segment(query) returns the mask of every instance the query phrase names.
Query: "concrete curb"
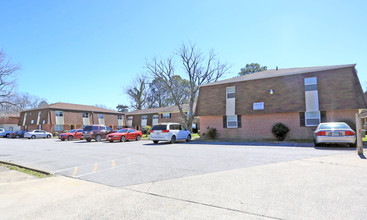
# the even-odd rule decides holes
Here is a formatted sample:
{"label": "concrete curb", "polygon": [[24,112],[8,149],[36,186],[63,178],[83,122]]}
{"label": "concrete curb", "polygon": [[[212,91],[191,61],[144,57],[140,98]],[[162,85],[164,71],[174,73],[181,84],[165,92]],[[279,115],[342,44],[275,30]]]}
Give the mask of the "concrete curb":
{"label": "concrete curb", "polygon": [[29,167],[25,166],[10,162],[2,161],[0,161],[0,165],[1,163],[4,164],[15,166],[26,169],[41,173],[47,175],[53,175],[52,173],[45,171]]}

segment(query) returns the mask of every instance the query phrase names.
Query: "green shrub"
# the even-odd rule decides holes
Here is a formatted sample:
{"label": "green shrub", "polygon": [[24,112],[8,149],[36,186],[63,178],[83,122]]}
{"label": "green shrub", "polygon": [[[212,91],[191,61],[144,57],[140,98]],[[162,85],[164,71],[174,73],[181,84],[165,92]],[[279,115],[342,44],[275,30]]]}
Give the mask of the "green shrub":
{"label": "green shrub", "polygon": [[218,135],[217,130],[216,128],[207,127],[207,131],[205,135],[207,137],[210,139],[216,139]]}
{"label": "green shrub", "polygon": [[145,126],[142,132],[142,133],[146,135],[146,138],[148,134],[149,134],[152,127],[150,126]]}
{"label": "green shrub", "polygon": [[289,131],[289,128],[285,125],[282,123],[276,123],[272,128],[272,132],[274,136],[275,136],[277,140],[282,141],[284,140],[286,136]]}
{"label": "green shrub", "polygon": [[56,137],[54,136],[58,137],[59,133],[57,132],[53,132],[53,136]]}

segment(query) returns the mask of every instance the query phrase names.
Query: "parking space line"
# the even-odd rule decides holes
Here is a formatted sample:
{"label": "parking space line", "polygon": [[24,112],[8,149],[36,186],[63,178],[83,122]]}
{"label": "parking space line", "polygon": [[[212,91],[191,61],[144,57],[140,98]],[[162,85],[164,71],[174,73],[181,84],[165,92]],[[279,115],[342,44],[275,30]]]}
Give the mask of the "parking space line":
{"label": "parking space line", "polygon": [[76,175],[78,170],[78,167],[76,167],[74,168],[73,177],[77,176]]}
{"label": "parking space line", "polygon": [[94,170],[93,170],[95,173],[98,167],[98,163],[95,163],[94,166]]}
{"label": "parking space line", "polygon": [[117,168],[126,166],[131,165],[133,164],[129,163],[128,164],[120,165],[122,166],[117,166],[101,170],[99,170],[95,172],[91,172],[82,174],[77,176],[73,176],[74,178],[78,178],[84,176],[97,173],[104,171],[105,171]]}
{"label": "parking space line", "polygon": [[[68,168],[57,170],[53,172],[54,174],[69,170],[73,169],[75,167],[70,167]],[[91,163],[87,164],[81,165],[78,167],[84,167],[93,165],[96,163]],[[107,163],[111,162],[111,160],[109,160],[105,161],[99,162],[99,164]],[[112,167],[113,166],[115,166],[116,165],[115,160],[112,160]],[[124,159],[128,157],[121,157],[123,158],[118,158],[120,161],[120,159]]]}

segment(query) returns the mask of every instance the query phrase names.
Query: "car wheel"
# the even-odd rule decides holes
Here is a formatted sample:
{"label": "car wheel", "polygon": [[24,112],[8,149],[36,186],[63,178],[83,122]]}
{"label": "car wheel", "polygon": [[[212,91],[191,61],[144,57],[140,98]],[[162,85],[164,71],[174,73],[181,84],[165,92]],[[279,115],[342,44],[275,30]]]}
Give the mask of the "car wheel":
{"label": "car wheel", "polygon": [[158,141],[153,141],[154,144],[158,144]]}
{"label": "car wheel", "polygon": [[316,140],[313,140],[314,145],[315,147],[319,147],[321,145],[317,143],[316,144]]}
{"label": "car wheel", "polygon": [[91,139],[87,138],[86,140],[87,142],[91,142]]}
{"label": "car wheel", "polygon": [[17,134],[16,138],[20,138],[19,134],[18,136]]}
{"label": "car wheel", "polygon": [[7,134],[5,136],[6,138],[10,138],[8,137],[11,135]]}
{"label": "car wheel", "polygon": [[141,138],[139,134],[136,138],[136,141],[139,141]]}
{"label": "car wheel", "polygon": [[126,140],[125,136],[121,136],[120,142],[125,142]]}
{"label": "car wheel", "polygon": [[73,140],[73,136],[69,135],[71,136],[68,136],[68,141],[72,141]]}
{"label": "car wheel", "polygon": [[176,139],[176,138],[177,137],[173,136],[172,135],[170,143],[173,144],[175,143]]}
{"label": "car wheel", "polygon": [[101,138],[102,140],[101,135],[97,135],[95,138],[96,143],[97,142],[101,142]]}
{"label": "car wheel", "polygon": [[51,138],[51,135],[47,135],[47,138]]}
{"label": "car wheel", "polygon": [[108,141],[112,143],[113,141],[114,140],[110,140]]}
{"label": "car wheel", "polygon": [[61,138],[61,141],[65,141],[65,139],[63,138]]}
{"label": "car wheel", "polygon": [[355,143],[353,144],[349,144],[349,147],[354,148],[356,148],[356,144]]}
{"label": "car wheel", "polygon": [[189,134],[186,139],[186,142],[190,142],[191,140],[191,135]]}
{"label": "car wheel", "polygon": [[32,135],[31,138],[34,139],[37,137],[34,135]]}

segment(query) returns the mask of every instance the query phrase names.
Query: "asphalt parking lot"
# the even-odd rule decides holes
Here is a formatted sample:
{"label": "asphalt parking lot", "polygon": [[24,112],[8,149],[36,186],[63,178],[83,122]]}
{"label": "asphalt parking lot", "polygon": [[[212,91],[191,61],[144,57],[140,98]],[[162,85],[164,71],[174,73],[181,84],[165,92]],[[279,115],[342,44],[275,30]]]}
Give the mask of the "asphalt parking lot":
{"label": "asphalt parking lot", "polygon": [[184,142],[173,144],[154,144],[149,141],[113,142],[87,142],[83,140],[69,141],[61,141],[57,139],[12,139],[0,138],[0,161],[11,162],[61,175],[118,187],[146,183],[198,175],[215,172],[238,169],[275,163],[331,155],[343,154],[356,150],[348,148],[315,148],[307,144],[297,144],[297,146],[264,146],[260,144],[252,145],[233,144]]}

